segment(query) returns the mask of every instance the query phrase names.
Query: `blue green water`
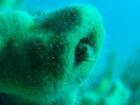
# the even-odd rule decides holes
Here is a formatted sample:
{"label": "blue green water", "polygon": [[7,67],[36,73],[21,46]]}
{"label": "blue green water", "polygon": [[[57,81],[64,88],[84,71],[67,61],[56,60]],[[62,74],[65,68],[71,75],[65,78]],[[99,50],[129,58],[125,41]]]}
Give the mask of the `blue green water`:
{"label": "blue green water", "polygon": [[[81,89],[80,98],[79,100],[74,97],[73,94],[68,97],[72,98],[71,97],[82,102],[77,105],[140,105],[140,1],[138,0],[101,0],[25,0],[18,8],[29,11],[35,11],[37,10],[51,12],[67,6],[71,6],[75,5],[84,4],[84,5],[88,4],[92,5],[98,9],[103,17],[103,21],[105,30],[105,38],[100,58],[96,65],[96,68],[94,68],[92,73],[87,80]],[[0,92],[0,105],[4,105],[1,102],[2,96]],[[57,103],[49,104],[50,105],[61,105]],[[16,104],[17,98],[12,98]],[[76,104],[69,104],[66,100],[67,105],[74,105]],[[4,58],[5,57],[1,57],[1,63]],[[7,100],[11,102],[11,97]],[[26,104],[25,100],[22,101]],[[11,62],[8,59],[7,62]],[[2,70],[1,67],[1,65],[0,70]],[[8,69],[3,68],[6,70]],[[73,100],[70,100],[72,102]],[[1,36],[1,31],[0,34]],[[53,65],[53,60],[52,63]],[[40,104],[43,105],[45,104]]]}
{"label": "blue green water", "polygon": [[95,6],[100,11],[102,15],[104,20],[104,24],[106,31],[106,42],[105,49],[107,50],[113,47],[116,50],[120,60],[127,59],[128,57],[129,56],[133,54],[134,50],[140,47],[140,28],[139,30],[140,22],[140,14],[139,12],[140,8],[140,4],[139,0],[117,0],[111,1],[113,0],[105,0],[107,1],[101,0],[64,0],[58,1],[46,0],[42,0],[40,3],[40,0],[34,0],[34,2],[33,2],[30,0],[26,0],[25,3],[26,7],[30,8],[45,9],[48,11],[50,11],[61,8],[68,5],[79,4],[90,4]]}
{"label": "blue green water", "polygon": [[[99,10],[103,17],[106,34],[105,37],[104,49],[102,52],[102,56],[99,63],[97,69],[98,69],[97,76],[99,73],[99,75],[103,73],[102,71],[107,71],[106,68],[110,68],[112,73],[112,79],[113,81],[117,81],[119,79],[124,77],[121,76],[125,74],[125,75],[127,79],[124,80],[128,86],[125,86],[131,89],[129,90],[131,91],[132,85],[138,85],[136,90],[132,89],[132,93],[136,94],[131,96],[130,97],[131,102],[128,102],[128,104],[133,105],[140,105],[140,102],[136,102],[140,99],[140,77],[139,79],[140,73],[140,50],[139,52],[140,46],[140,11],[139,13],[140,7],[140,1],[138,0],[63,0],[59,1],[45,0],[43,4],[38,0],[34,0],[34,4],[31,2],[26,3],[32,8],[32,6],[38,8],[44,8],[49,11],[51,11],[68,5],[79,4],[89,4],[93,5]],[[108,105],[121,105],[121,103],[115,104],[116,103],[109,104],[108,102]],[[122,74],[122,71],[127,71],[127,73]],[[136,99],[132,100],[131,99],[132,97],[136,97]],[[114,64],[110,63],[114,61]],[[96,81],[95,77],[93,80],[95,79],[95,81]],[[119,96],[117,96],[118,98],[119,100]]]}

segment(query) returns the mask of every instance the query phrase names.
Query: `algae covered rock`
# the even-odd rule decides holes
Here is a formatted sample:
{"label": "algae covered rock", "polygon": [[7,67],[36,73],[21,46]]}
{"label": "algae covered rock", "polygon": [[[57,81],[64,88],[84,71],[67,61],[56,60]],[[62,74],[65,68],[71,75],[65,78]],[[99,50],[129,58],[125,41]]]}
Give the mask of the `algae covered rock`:
{"label": "algae covered rock", "polygon": [[[39,16],[35,16],[30,14],[26,11],[21,11],[17,10],[11,11],[0,11],[0,93],[4,94],[5,100],[8,100],[6,104],[23,105],[70,105],[70,101],[74,105],[76,100],[75,100],[78,89],[83,80],[87,78],[89,74],[97,60],[99,55],[104,36],[104,30],[101,16],[97,9],[91,6],[87,5],[77,5],[75,6],[71,6],[58,10],[51,13]],[[73,96],[73,99],[67,97],[69,96]]]}

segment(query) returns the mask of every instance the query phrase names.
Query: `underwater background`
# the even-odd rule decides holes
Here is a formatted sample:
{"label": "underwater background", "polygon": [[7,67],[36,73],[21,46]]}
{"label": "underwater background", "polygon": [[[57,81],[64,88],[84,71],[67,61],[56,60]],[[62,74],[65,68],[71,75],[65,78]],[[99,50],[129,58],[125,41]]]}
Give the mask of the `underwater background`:
{"label": "underwater background", "polygon": [[[138,0],[112,0],[67,0],[33,0],[35,1],[29,0],[25,0],[23,4],[22,4],[24,9],[36,9],[40,10],[44,9],[49,12],[57,9],[62,8],[69,5],[82,4],[90,4],[94,6],[99,10],[103,17],[104,24],[106,33],[104,46],[104,50],[106,53],[112,51],[116,53],[117,59],[118,60],[117,64],[119,65],[129,59],[129,57],[135,56],[137,54],[135,54],[140,47],[140,28],[139,30],[140,22],[140,12],[139,14],[140,6],[140,1]],[[119,66],[115,66],[117,67],[117,71],[118,73]]]}
{"label": "underwater background", "polygon": [[[81,104],[84,105],[140,105],[140,1],[138,0],[24,0],[24,1],[20,6],[19,8],[22,8],[26,10],[45,10],[49,12],[54,11],[57,9],[62,8],[69,5],[82,4],[89,4],[95,6],[100,12],[103,18],[104,25],[105,29],[105,39],[101,55],[96,67],[90,77],[85,84],[86,89],[88,90],[87,95],[88,99],[86,100],[85,98],[85,104]],[[88,93],[92,93],[92,97],[90,94]],[[83,96],[87,96],[84,93]]]}
{"label": "underwater background", "polygon": [[[89,87],[95,93],[95,97],[91,100],[86,105],[98,105],[102,105],[102,98],[97,98],[100,97],[105,97],[106,103],[105,105],[140,105],[140,27],[140,11],[139,13],[140,7],[140,1],[138,0],[40,0],[34,0],[34,2],[31,1],[33,0],[27,0],[24,2],[23,8],[26,9],[30,9],[35,8],[40,10],[43,9],[47,10],[49,12],[64,7],[68,5],[83,4],[89,4],[93,5],[99,10],[103,17],[104,24],[106,33],[104,45],[101,56],[96,69],[91,76],[90,80],[88,81],[92,81],[93,87],[88,85],[88,89]],[[25,4],[26,6],[25,8],[24,6]],[[107,92],[107,95],[103,95],[106,94]]]}

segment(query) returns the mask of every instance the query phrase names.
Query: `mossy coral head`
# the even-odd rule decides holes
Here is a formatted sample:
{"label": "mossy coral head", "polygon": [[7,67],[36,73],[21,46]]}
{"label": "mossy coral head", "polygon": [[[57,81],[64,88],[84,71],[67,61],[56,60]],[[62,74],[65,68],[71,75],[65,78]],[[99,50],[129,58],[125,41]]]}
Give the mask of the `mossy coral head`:
{"label": "mossy coral head", "polygon": [[[96,61],[100,52],[101,47],[104,35],[104,30],[103,26],[102,19],[99,12],[95,8],[91,6],[82,5],[78,6],[71,6],[37,18],[37,21],[34,17],[32,22],[25,22],[21,24],[25,17],[25,14],[22,18],[22,15],[17,15],[18,18],[22,19],[17,21],[14,26],[13,24],[16,18],[14,12],[14,17],[10,15],[10,22],[7,20],[4,30],[9,30],[4,33],[0,32],[0,36],[3,41],[5,45],[0,51],[0,71],[1,69],[0,83],[1,91],[6,91],[11,92],[16,94],[17,93],[21,95],[25,95],[26,97],[42,99],[48,96],[50,100],[50,96],[54,97],[58,96],[75,88],[81,84],[82,82],[88,75]],[[21,25],[26,26],[27,28],[18,27]],[[0,22],[2,18],[4,15],[0,15]],[[8,27],[12,27],[12,30],[16,31],[8,31],[11,29]]]}

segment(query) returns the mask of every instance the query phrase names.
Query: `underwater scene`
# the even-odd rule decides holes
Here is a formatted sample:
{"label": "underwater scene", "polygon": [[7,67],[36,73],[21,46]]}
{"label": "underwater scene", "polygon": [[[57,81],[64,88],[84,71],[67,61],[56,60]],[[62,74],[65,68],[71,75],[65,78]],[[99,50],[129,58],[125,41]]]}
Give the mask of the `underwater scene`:
{"label": "underwater scene", "polygon": [[0,0],[0,105],[140,105],[140,28],[139,30],[140,24],[140,0]]}

